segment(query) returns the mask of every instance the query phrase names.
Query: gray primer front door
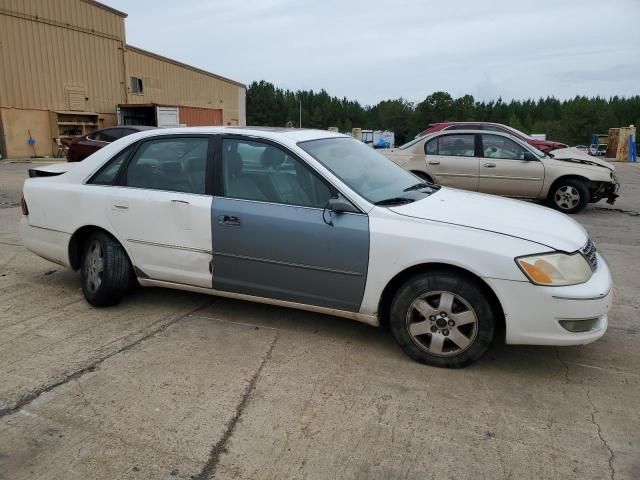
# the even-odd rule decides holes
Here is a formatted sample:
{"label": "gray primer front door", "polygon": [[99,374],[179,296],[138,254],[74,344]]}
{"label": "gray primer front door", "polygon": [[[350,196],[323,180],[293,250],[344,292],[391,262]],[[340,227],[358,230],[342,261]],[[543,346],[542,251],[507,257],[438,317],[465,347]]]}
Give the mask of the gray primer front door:
{"label": "gray primer front door", "polygon": [[333,227],[324,222],[322,209],[220,197],[214,197],[212,213],[213,269],[213,289],[270,298],[355,312],[359,310],[365,288],[369,251],[369,234],[368,217],[363,214],[345,214],[332,215]]}

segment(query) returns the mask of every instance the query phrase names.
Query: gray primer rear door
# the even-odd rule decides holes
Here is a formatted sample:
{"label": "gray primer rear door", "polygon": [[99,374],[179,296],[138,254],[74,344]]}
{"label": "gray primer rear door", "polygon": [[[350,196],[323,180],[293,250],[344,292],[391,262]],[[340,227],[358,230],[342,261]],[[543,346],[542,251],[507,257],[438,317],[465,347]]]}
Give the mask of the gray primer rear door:
{"label": "gray primer rear door", "polygon": [[213,289],[221,290],[355,312],[359,310],[365,288],[369,251],[369,232],[368,217],[363,214],[345,214],[332,215],[333,227],[324,222],[322,209],[214,196],[212,213],[213,269]]}

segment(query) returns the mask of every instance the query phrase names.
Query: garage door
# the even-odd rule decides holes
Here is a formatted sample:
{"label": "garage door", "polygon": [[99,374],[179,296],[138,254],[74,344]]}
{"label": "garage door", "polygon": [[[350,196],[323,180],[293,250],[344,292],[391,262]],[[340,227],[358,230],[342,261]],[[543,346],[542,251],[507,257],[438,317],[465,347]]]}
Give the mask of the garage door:
{"label": "garage door", "polygon": [[160,128],[176,128],[180,126],[178,107],[156,107],[156,111],[157,125]]}
{"label": "garage door", "polygon": [[180,107],[180,122],[188,126],[218,126],[223,124],[222,109],[212,109],[193,107]]}

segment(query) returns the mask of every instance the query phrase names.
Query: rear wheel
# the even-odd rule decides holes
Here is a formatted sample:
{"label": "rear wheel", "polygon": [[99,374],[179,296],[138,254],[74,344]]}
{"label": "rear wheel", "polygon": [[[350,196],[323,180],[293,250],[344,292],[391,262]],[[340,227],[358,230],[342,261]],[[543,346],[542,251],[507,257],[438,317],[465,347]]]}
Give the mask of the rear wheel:
{"label": "rear wheel", "polygon": [[121,301],[130,283],[131,265],[127,255],[122,246],[111,236],[102,232],[97,232],[90,236],[85,244],[81,268],[81,277],[83,294],[89,303],[96,306],[109,306],[114,305]]}
{"label": "rear wheel", "polygon": [[494,311],[485,292],[475,281],[457,273],[448,271],[440,271],[419,275],[407,281],[397,292],[391,307],[390,326],[396,340],[407,355],[420,362],[438,367],[459,368],[474,362],[484,354],[493,340],[496,322]]}
{"label": "rear wheel", "polygon": [[548,200],[548,204],[554,208],[565,213],[574,213],[583,209],[588,203],[590,199],[590,195],[588,187],[583,181],[576,179],[570,179],[562,180],[562,179],[555,183],[549,193]]}

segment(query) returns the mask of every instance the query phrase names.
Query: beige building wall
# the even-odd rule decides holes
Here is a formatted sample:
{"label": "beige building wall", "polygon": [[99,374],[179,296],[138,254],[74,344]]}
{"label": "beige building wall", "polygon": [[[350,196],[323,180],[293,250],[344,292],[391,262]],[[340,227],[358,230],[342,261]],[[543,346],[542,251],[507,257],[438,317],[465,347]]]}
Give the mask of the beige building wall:
{"label": "beige building wall", "polygon": [[0,131],[4,153],[9,157],[33,156],[33,148],[27,143],[29,132],[36,141],[37,155],[50,155],[54,150],[53,138],[58,134],[52,132],[49,111],[63,111],[74,110],[100,113],[105,127],[114,123],[115,106],[126,99],[123,50],[125,44],[124,19],[126,15],[111,9],[102,7],[89,0],[0,0]]}
{"label": "beige building wall", "polygon": [[[0,152],[9,157],[33,156],[33,148],[28,144],[29,132],[36,141],[36,154],[49,155],[55,151],[54,141],[58,128],[52,122],[49,112],[64,111],[93,112],[99,115],[98,128],[117,125],[116,109],[119,104],[157,103],[162,105],[185,106],[222,110],[223,125],[244,124],[245,85],[125,44],[125,14],[92,0],[0,0]],[[143,78],[144,92],[138,95],[131,92],[131,76]]]}
{"label": "beige building wall", "polygon": [[[116,105],[125,101],[124,68],[122,53],[124,42],[124,17],[114,14],[85,1],[71,0],[0,0],[0,64],[2,69],[0,85],[0,107],[11,108],[57,110],[82,110],[103,113],[113,113]],[[67,26],[64,22],[78,22],[79,27]],[[64,19],[65,12],[70,16]]]}
{"label": "beige building wall", "polygon": [[[49,112],[45,110],[0,109],[0,122],[2,125],[3,139],[7,153],[7,158],[17,158],[46,155],[51,155],[53,148],[53,141],[50,137],[50,123]],[[28,142],[30,132],[35,141],[35,154],[33,147]]]}
{"label": "beige building wall", "polygon": [[[198,107],[202,108],[219,109],[223,110],[223,125],[238,125],[244,117],[244,110],[240,116],[240,109],[239,94],[244,99],[245,85],[137,48],[128,44],[126,52],[126,69],[128,81],[128,89],[127,104],[145,104],[156,103],[161,105]],[[131,76],[143,79],[143,94],[131,93]]]}

